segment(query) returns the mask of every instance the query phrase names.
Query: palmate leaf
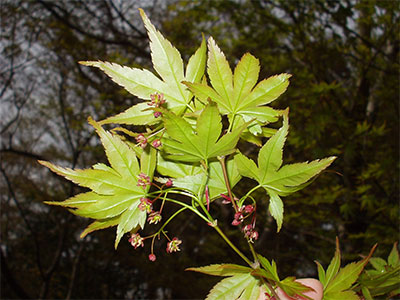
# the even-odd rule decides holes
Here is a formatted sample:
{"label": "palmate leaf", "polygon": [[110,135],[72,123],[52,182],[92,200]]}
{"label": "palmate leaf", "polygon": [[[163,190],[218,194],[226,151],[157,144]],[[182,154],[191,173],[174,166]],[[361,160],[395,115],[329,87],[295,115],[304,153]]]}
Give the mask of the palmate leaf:
{"label": "palmate leaf", "polygon": [[[227,190],[223,174],[222,168],[219,161],[214,161],[209,163],[209,167],[208,180],[205,182],[208,187],[210,200],[213,200],[220,196],[220,194],[225,194]],[[179,187],[188,191],[196,195],[202,192],[202,184],[207,176],[201,168],[202,167],[198,166],[193,175],[189,175],[184,177],[179,177],[173,180],[174,186]],[[231,187],[232,188],[238,183],[241,178],[234,163],[233,159],[226,160],[226,167],[228,175],[228,179]]]}
{"label": "palmate leaf", "polygon": [[260,125],[277,121],[280,114],[280,112],[269,107],[262,106],[271,102],[277,98],[286,90],[289,83],[288,79],[292,76],[288,74],[276,75],[262,81],[256,85],[260,68],[258,59],[248,53],[243,56],[237,65],[233,75],[225,56],[211,36],[208,41],[209,54],[207,64],[208,74],[212,88],[205,83],[184,82],[196,97],[201,100],[210,98],[217,103],[221,112],[230,116],[230,121],[234,122],[236,117],[240,116],[247,122],[251,120],[253,124],[258,124],[258,127],[253,127],[250,131],[254,134],[258,135],[261,131]]}
{"label": "palmate leaf", "polygon": [[[147,17],[143,10],[139,9],[150,40],[151,55],[154,68],[161,79],[148,70],[145,70],[123,66],[114,63],[98,61],[89,61],[79,62],[84,65],[96,67],[102,70],[115,82],[137,97],[146,100],[150,100],[150,95],[155,93],[164,94],[169,109],[179,114],[185,110],[189,105],[192,95],[181,82],[184,81],[199,82],[204,74],[206,62],[206,44],[204,38],[201,45],[189,60],[185,73],[182,59],[178,50],[166,39],[162,35],[154,26]],[[152,111],[146,110],[146,105],[139,103],[122,113],[104,120],[102,123],[113,123],[139,125],[148,125],[159,121],[152,116]]]}
{"label": "palmate leaf", "polygon": [[[157,163],[157,171],[162,175],[172,177],[174,186],[184,189],[197,196],[201,192],[202,184],[205,180],[206,175],[203,168],[197,163],[185,163],[167,160],[159,152]],[[208,175],[208,179],[206,183],[208,187],[210,200],[214,200],[222,194],[227,192],[226,186],[221,165],[219,161],[211,161],[208,167],[209,171]],[[225,161],[228,175],[228,179],[231,187],[232,188],[238,183],[241,177],[232,158]],[[168,179],[164,179],[165,183]]]}
{"label": "palmate leaf", "polygon": [[233,264],[212,264],[214,265],[210,265],[201,267],[195,267],[187,268],[186,271],[193,271],[203,273],[208,275],[217,276],[232,276],[240,274],[249,274],[252,270],[251,268],[239,265]]}
{"label": "palmate leaf", "polygon": [[277,223],[278,231],[280,230],[283,219],[283,203],[280,197],[286,196],[303,188],[308,184],[313,177],[317,175],[334,161],[335,157],[331,157],[315,161],[282,166],[283,158],[283,148],[289,128],[288,119],[288,109],[283,114],[284,118],[283,125],[267,142],[260,150],[258,156],[258,166],[252,161],[239,152],[235,156],[235,161],[240,174],[243,176],[256,180],[266,191],[270,197],[269,204],[269,210],[271,214],[275,219]]}
{"label": "palmate leaf", "polygon": [[209,293],[206,299],[221,300],[239,299],[243,300],[254,299],[258,299],[260,292],[261,281],[252,275],[253,269],[248,267],[234,264],[215,264],[210,266],[186,268],[187,271],[193,271],[215,276],[230,276],[227,278],[222,280],[215,285]]}
{"label": "palmate leaf", "polygon": [[344,267],[339,269],[337,266],[338,263],[337,260],[338,247],[334,257],[330,265],[330,271],[329,277],[331,277],[330,281],[325,283],[324,290],[324,299],[339,299],[336,295],[348,295],[349,299],[359,299],[358,297],[354,298],[353,294],[356,295],[354,292],[349,290],[356,281],[371,257],[377,245],[374,245],[370,251],[369,255],[357,263],[355,262],[349,264]]}
{"label": "palmate leaf", "polygon": [[77,184],[91,189],[91,192],[81,193],[62,202],[45,202],[48,204],[61,206],[69,208],[71,212],[77,215],[98,220],[93,223],[82,233],[82,237],[92,231],[118,225],[115,246],[116,248],[123,234],[131,231],[139,226],[143,228],[146,217],[146,212],[139,210],[138,206],[141,198],[147,196],[148,186],[144,189],[137,185],[139,172],[143,172],[151,178],[154,172],[156,157],[156,151],[153,149],[149,152],[142,151],[140,167],[134,151],[117,136],[105,131],[98,123],[89,118],[89,123],[95,128],[100,138],[111,166],[111,168],[103,164],[96,164],[90,169],[81,170],[77,169],[74,170],[67,168],[56,166],[48,162],[40,161],[40,163],[46,166],[54,172]]}
{"label": "palmate leaf", "polygon": [[196,134],[191,125],[184,119],[170,112],[163,112],[163,117],[167,135],[163,139],[163,151],[166,158],[173,160],[187,162],[195,162],[206,161],[211,158],[229,154],[234,152],[241,133],[247,125],[246,124],[220,137],[222,129],[221,118],[216,105],[214,102],[209,102],[203,110],[196,122]]}
{"label": "palmate leaf", "polygon": [[[254,277],[248,273],[249,274],[238,274],[224,279],[217,283],[212,289],[207,296],[206,300],[228,300],[237,299],[241,297],[240,299],[257,299],[259,295],[259,281]],[[256,298],[243,298],[240,296],[244,294],[256,295]],[[256,293],[258,289],[258,294]]]}

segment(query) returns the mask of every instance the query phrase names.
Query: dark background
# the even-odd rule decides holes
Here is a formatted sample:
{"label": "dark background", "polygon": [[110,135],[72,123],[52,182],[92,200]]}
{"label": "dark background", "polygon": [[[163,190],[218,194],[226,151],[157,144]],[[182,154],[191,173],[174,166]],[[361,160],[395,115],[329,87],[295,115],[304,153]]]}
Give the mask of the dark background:
{"label": "dark background", "polygon": [[[89,115],[98,120],[122,111],[137,101],[99,71],[79,65],[79,60],[103,60],[136,67],[151,68],[148,41],[137,8],[142,7],[156,26],[181,52],[185,61],[201,43],[201,33],[214,37],[233,67],[246,51],[259,58],[262,66],[260,79],[282,72],[293,73],[288,91],[272,105],[278,108],[290,107],[291,127],[284,155],[286,162],[297,162],[334,155],[339,156],[333,165],[305,190],[284,199],[285,213],[283,229],[277,235],[274,220],[263,211],[258,219],[260,238],[255,248],[269,259],[276,259],[281,276],[316,276],[315,259],[326,266],[334,252],[336,235],[340,238],[344,262],[358,259],[360,254],[366,254],[375,242],[380,243],[375,255],[386,256],[399,235],[399,1],[266,1],[164,1],[41,1],[2,0],[1,5],[0,107],[1,269],[1,298],[98,299],[190,299],[203,298],[218,278],[183,271],[186,267],[225,262],[243,262],[209,227],[190,215],[178,217],[167,229],[183,239],[182,252],[166,255],[164,242],[156,243],[157,262],[148,262],[149,248],[134,250],[124,238],[116,252],[113,247],[115,229],[110,229],[93,233],[83,240],[78,237],[89,221],[73,216],[65,210],[44,205],[43,201],[63,200],[79,192],[79,188],[56,176],[38,164],[36,159],[45,159],[64,166],[84,168],[106,159],[99,141],[86,121]],[[213,213],[235,243],[242,243],[241,234],[229,225],[231,218],[217,200]],[[248,190],[248,182],[243,181],[237,188],[236,193]],[[258,153],[256,147],[250,156]],[[260,201],[266,196],[260,192]]]}

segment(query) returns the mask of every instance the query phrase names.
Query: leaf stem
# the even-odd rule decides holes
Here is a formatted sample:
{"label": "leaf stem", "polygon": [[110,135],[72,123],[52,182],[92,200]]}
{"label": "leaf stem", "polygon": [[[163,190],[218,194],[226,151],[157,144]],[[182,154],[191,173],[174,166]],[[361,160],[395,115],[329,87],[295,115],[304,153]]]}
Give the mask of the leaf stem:
{"label": "leaf stem", "polygon": [[209,221],[209,219],[198,211],[197,209],[191,206],[180,201],[168,198],[166,198],[166,202],[167,201],[183,206],[185,208],[190,210],[196,214],[201,218],[208,223]]}
{"label": "leaf stem", "polygon": [[224,179],[225,183],[228,193],[230,199],[235,210],[235,212],[238,212],[239,208],[238,210],[237,204],[234,200],[230,186],[229,180],[225,163],[225,156],[219,156],[218,159],[220,162],[223,172]]}
{"label": "leaf stem", "polygon": [[241,206],[243,203],[249,196],[250,195],[256,190],[261,187],[262,187],[262,185],[258,185],[253,188],[247,193],[246,194],[246,195],[240,198],[239,203]]}
{"label": "leaf stem", "polygon": [[254,266],[252,262],[235,246],[218,226],[214,226],[214,228],[220,235],[231,248],[246,262],[249,266],[253,268]]}
{"label": "leaf stem", "polygon": [[185,207],[182,207],[182,208],[175,212],[161,227],[158,231],[156,235],[159,235],[170,221],[180,213],[185,210],[189,208]]}

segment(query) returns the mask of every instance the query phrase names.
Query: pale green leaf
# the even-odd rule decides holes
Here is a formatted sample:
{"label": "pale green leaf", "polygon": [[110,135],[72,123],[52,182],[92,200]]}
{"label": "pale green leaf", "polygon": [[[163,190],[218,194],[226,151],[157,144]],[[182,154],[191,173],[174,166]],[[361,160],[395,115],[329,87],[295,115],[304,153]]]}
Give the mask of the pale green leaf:
{"label": "pale green leaf", "polygon": [[338,292],[324,293],[324,297],[323,300],[360,300],[360,298],[358,297],[354,291],[340,291],[342,292]]}
{"label": "pale green leaf", "polygon": [[91,167],[96,170],[101,170],[112,173],[117,176],[118,176],[119,178],[120,174],[110,167],[102,163],[97,163]]}
{"label": "pale green leaf", "polygon": [[250,282],[249,282],[247,286],[238,300],[246,300],[255,299],[255,300],[259,299],[260,293],[260,282],[256,278],[252,277]]}
{"label": "pale green leaf", "polygon": [[283,221],[283,211],[284,211],[283,207],[283,203],[281,199],[278,194],[270,189],[267,190],[267,191],[270,197],[269,206],[269,211],[274,219],[276,220],[277,226],[277,232],[279,232],[281,228]]}
{"label": "pale green leaf", "polygon": [[206,300],[228,300],[237,299],[241,295],[244,290],[252,281],[252,276],[249,274],[242,274],[236,275],[231,277],[225,278],[215,285],[208,295]]}
{"label": "pale green leaf", "polygon": [[157,171],[164,176],[170,176],[168,177],[178,178],[193,175],[199,174],[203,171],[202,170],[199,164],[194,164],[177,162],[166,159],[161,155],[161,152],[158,152],[157,163]]}
{"label": "pale green leaf", "polygon": [[399,265],[400,263],[398,247],[398,242],[394,243],[393,247],[388,257],[388,264],[393,267],[395,267]]}
{"label": "pale green leaf", "polygon": [[336,248],[334,256],[331,261],[327,269],[325,277],[326,278],[324,283],[323,284],[324,288],[331,282],[338,272],[340,268],[341,260],[341,255],[339,245],[339,241],[337,237],[336,239]]}
{"label": "pale green leaf", "polygon": [[166,156],[174,159],[186,161],[194,161],[192,162],[200,161],[204,157],[204,153],[202,151],[201,142],[197,135],[194,134],[191,125],[186,121],[182,118],[177,116],[169,112],[163,113],[164,119],[164,123],[168,136],[163,138],[162,142],[163,144],[163,151],[170,153]]}
{"label": "pale green leaf", "polygon": [[204,74],[205,70],[206,62],[206,58],[207,48],[205,40],[203,35],[203,37],[202,42],[200,46],[197,50],[191,57],[189,60],[186,70],[185,75],[187,81],[189,82],[196,83],[200,82]]}
{"label": "pale green leaf", "polygon": [[140,201],[135,201],[137,202],[132,203],[128,209],[121,215],[119,224],[118,225],[117,230],[117,234],[115,242],[115,249],[116,249],[118,245],[120,240],[124,234],[131,231],[135,228],[139,226],[140,226],[143,230],[146,219],[146,211],[141,211],[138,207]]}
{"label": "pale green leaf", "polygon": [[89,117],[88,122],[93,126],[100,137],[102,143],[106,153],[108,159],[113,169],[119,173],[125,180],[134,183],[134,179],[139,171],[139,165],[136,156],[135,152],[124,142],[119,137],[108,132],[103,129],[99,124]]}
{"label": "pale green leaf", "polygon": [[42,161],[38,162],[47,167],[54,172],[83,187],[89,188],[99,194],[107,195],[111,195],[117,193],[121,191],[132,191],[132,183],[122,181],[120,176],[115,175],[115,172],[108,172],[103,170],[85,169],[82,170],[78,169],[73,170],[69,168],[65,168],[54,165],[48,162]]}
{"label": "pale green leaf", "polygon": [[271,279],[277,282],[281,281],[280,280],[277,272],[277,268],[276,264],[272,259],[272,263],[271,263],[264,257],[258,254],[257,257],[261,265],[267,273],[269,275],[265,278]]}
{"label": "pale green leaf", "polygon": [[212,149],[208,156],[211,158],[211,157],[222,156],[227,155],[232,153],[236,150],[236,146],[240,137],[241,133],[245,130],[249,123],[245,123],[245,124],[241,126],[222,136],[215,145]]}
{"label": "pale green leaf", "polygon": [[85,62],[79,62],[83,65],[97,67],[103,71],[115,82],[124,88],[133,95],[145,100],[151,99],[150,95],[155,93],[164,94],[164,96],[170,109],[179,111],[186,107],[186,99],[182,98],[179,90],[164,82],[148,70],[143,70],[135,68],[131,68],[113,63],[98,61],[87,61]]}
{"label": "pale green leaf", "polygon": [[[209,170],[208,179],[206,183],[209,189],[209,196],[211,200],[212,200],[227,192],[226,186],[222,171],[222,168],[219,161],[214,161],[209,164]],[[202,188],[204,188],[202,184],[205,180],[204,176],[206,176],[202,171],[194,175],[191,175],[180,178],[174,179],[174,186],[182,188],[189,191],[195,195],[199,194]],[[233,188],[241,178],[238,172],[232,158],[226,162],[226,167],[228,175],[228,178],[231,188]],[[202,169],[199,167],[200,171]]]}
{"label": "pale green leaf", "polygon": [[141,169],[141,173],[148,175],[151,181],[156,167],[157,157],[157,151],[155,148],[151,147],[149,148],[151,149],[143,151],[141,156],[140,159]]}
{"label": "pale green leaf", "polygon": [[232,84],[232,72],[228,62],[225,57],[223,53],[217,45],[211,36],[208,40],[208,50],[209,48],[208,56],[207,69],[211,84],[216,92],[223,98],[228,107],[232,110],[233,85]]}
{"label": "pale green leaf", "polygon": [[157,72],[168,85],[173,86],[175,91],[179,91],[180,97],[184,103],[188,103],[189,93],[185,89],[184,85],[180,83],[185,80],[183,70],[183,62],[179,51],[167,40],[161,34],[150,21],[142,9],[139,9],[150,40],[150,45],[152,60],[154,68]]}
{"label": "pale green leaf", "polygon": [[385,266],[387,266],[387,262],[383,259],[379,257],[372,257],[369,262],[370,262],[375,269],[380,272],[384,272],[385,270]]}
{"label": "pale green leaf", "polygon": [[265,124],[275,122],[279,119],[280,112],[270,107],[265,106],[261,106],[259,107],[246,107],[246,108],[239,111],[238,114],[241,115],[246,122],[252,120],[252,119],[256,119],[257,121]]}
{"label": "pale green leaf", "polygon": [[296,278],[292,276],[290,276],[277,283],[280,288],[288,295],[292,297],[292,296],[297,295],[301,295],[306,292],[313,290],[309,287],[304,285],[296,280]]}
{"label": "pale green leaf", "polygon": [[116,124],[139,125],[150,125],[155,123],[159,121],[154,116],[154,112],[149,107],[147,103],[140,103],[131,107],[125,111],[121,113],[114,116],[108,118],[98,123],[101,124],[107,124],[112,123]]}
{"label": "pale green leaf", "polygon": [[240,274],[249,274],[252,270],[251,268],[239,265],[233,264],[214,264],[210,265],[201,267],[195,267],[187,268],[186,271],[193,271],[203,273],[208,275],[217,276],[232,276]]}
{"label": "pale green leaf", "polygon": [[207,85],[203,83],[193,83],[185,81],[183,82],[190,90],[200,101],[205,102],[209,98],[213,101],[217,103],[221,112],[222,113],[226,114],[230,111],[230,107],[229,106],[224,100],[214,89]]}
{"label": "pale green leaf", "polygon": [[356,262],[351,263],[340,269],[336,276],[331,280],[324,290],[324,292],[329,293],[333,293],[343,291],[350,288],[353,283],[357,280],[359,275],[362,271],[364,267],[368,262],[377,245],[374,245],[370,252],[368,256],[362,260],[356,263]]}
{"label": "pale green leaf", "polygon": [[201,141],[202,153],[204,153],[207,158],[208,154],[212,152],[213,146],[214,148],[216,143],[221,133],[222,128],[221,119],[216,105],[214,102],[210,102],[205,108],[198,118],[196,130],[197,130],[197,136],[201,137]]}
{"label": "pale green leaf", "polygon": [[275,173],[271,174],[265,178],[262,184],[267,187],[273,187],[279,194],[284,196],[288,194],[292,193],[305,187],[305,183],[325,169],[334,161],[336,157],[330,157],[324,159],[308,162],[285,165],[281,168]]}
{"label": "pale green leaf", "polygon": [[138,204],[140,198],[144,196],[144,193],[138,190],[137,193],[120,193],[113,195],[105,196],[101,195],[97,195],[94,193],[90,194],[96,202],[80,207],[75,210],[70,210],[75,214],[80,216],[85,217],[96,219],[102,219],[111,218],[117,216],[121,214],[130,206],[134,203]]}
{"label": "pale green leaf", "polygon": [[118,225],[120,219],[119,216],[117,217],[108,219],[100,220],[95,221],[88,226],[80,235],[80,238],[83,238],[88,234],[94,231],[99,230]]}
{"label": "pale green leaf", "polygon": [[259,71],[260,71],[259,60],[253,56],[249,53],[245,53],[242,57],[236,67],[234,72],[233,83],[233,96],[234,94],[233,105],[235,110],[240,102],[244,97],[248,96],[251,90],[255,85],[257,83]]}
{"label": "pale green leaf", "polygon": [[240,174],[243,176],[256,180],[258,180],[258,168],[253,160],[250,159],[245,156],[241,153],[239,151],[234,157],[234,159]]}
{"label": "pale green leaf", "polygon": [[258,83],[251,93],[246,97],[239,104],[238,111],[248,106],[256,106],[268,104],[277,98],[283,93],[285,92],[289,84],[288,79],[292,76],[289,74],[281,74],[279,75],[272,76]]}
{"label": "pale green leaf", "polygon": [[326,284],[326,275],[325,271],[322,266],[318,261],[315,261],[316,265],[317,263],[318,277],[319,281],[321,282],[324,287]]}
{"label": "pale green leaf", "polygon": [[283,125],[274,136],[271,137],[267,142],[260,150],[258,155],[259,175],[260,185],[267,180],[269,175],[277,171],[282,164],[283,160],[283,148],[288,132],[289,125],[288,124],[288,118],[287,111],[284,115]]}
{"label": "pale green leaf", "polygon": [[89,192],[85,193],[81,193],[74,196],[64,201],[45,201],[44,203],[49,205],[53,205],[65,207],[76,208],[84,206],[90,204],[95,203],[96,201],[97,194],[93,192]]}

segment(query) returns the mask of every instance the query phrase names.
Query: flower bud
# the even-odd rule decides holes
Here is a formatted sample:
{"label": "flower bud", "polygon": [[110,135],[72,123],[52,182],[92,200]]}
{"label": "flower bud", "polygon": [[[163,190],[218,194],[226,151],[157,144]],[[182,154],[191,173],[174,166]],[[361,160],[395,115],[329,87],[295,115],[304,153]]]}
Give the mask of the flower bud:
{"label": "flower bud", "polygon": [[153,253],[149,255],[149,260],[153,262],[156,260],[156,257]]}

